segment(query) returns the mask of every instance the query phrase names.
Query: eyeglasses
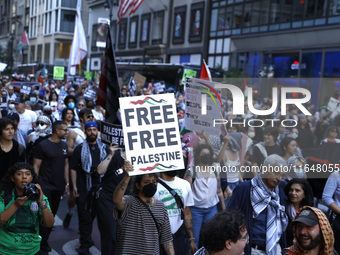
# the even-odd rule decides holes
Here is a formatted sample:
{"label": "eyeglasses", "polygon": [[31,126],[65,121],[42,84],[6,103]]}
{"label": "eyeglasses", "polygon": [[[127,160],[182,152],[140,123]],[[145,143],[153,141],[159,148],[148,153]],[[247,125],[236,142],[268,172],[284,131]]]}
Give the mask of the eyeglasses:
{"label": "eyeglasses", "polygon": [[239,240],[242,241],[246,241],[244,242],[249,243],[249,237],[248,232],[244,238],[240,238]]}
{"label": "eyeglasses", "polygon": [[92,115],[88,115],[85,117],[90,118],[94,118],[94,116]]}

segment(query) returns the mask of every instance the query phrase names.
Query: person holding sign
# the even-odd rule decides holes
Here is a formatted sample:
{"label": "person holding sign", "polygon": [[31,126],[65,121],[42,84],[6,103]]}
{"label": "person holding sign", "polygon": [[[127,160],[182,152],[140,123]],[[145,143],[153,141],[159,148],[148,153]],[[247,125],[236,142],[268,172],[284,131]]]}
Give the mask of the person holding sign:
{"label": "person holding sign", "polygon": [[167,255],[171,255],[175,254],[173,245],[170,225],[167,211],[163,203],[153,198],[157,188],[157,175],[154,173],[137,176],[133,185],[134,195],[129,195],[123,196],[130,180],[129,172],[133,171],[133,168],[129,161],[125,161],[123,167],[126,175],[114,192],[113,201],[119,213],[115,213],[118,220],[118,229],[117,233],[118,239],[118,254],[131,255],[140,254],[160,254],[160,244],[162,245]]}

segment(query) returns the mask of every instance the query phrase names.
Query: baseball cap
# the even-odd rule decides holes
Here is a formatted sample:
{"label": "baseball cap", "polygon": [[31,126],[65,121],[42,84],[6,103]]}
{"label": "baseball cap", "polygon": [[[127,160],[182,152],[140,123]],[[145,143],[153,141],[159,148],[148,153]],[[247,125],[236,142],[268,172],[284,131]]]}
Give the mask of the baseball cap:
{"label": "baseball cap", "polygon": [[15,98],[14,103],[15,104],[21,103],[25,103],[25,102],[24,98],[20,97],[16,97],[18,98]]}
{"label": "baseball cap", "polygon": [[293,222],[293,224],[300,222],[308,226],[314,226],[318,224],[319,222],[318,218],[314,211],[310,210],[311,209],[306,209],[302,211],[301,211],[299,215],[297,216]]}
{"label": "baseball cap", "polygon": [[11,112],[13,113],[9,113],[7,116],[8,118],[14,120],[19,121],[20,119],[19,115],[17,113]]}

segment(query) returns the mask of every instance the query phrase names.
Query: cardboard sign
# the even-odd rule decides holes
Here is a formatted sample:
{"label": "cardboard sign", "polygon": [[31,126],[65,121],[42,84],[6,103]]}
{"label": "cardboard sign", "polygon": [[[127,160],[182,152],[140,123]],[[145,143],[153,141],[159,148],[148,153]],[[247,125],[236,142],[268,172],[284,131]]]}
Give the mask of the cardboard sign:
{"label": "cardboard sign", "polygon": [[189,69],[184,69],[184,73],[183,75],[182,82],[185,83],[186,81],[186,77],[193,78],[195,78],[197,73],[196,71]]}
{"label": "cardboard sign", "polygon": [[87,71],[84,71],[84,75],[87,80],[90,81],[92,80],[92,72],[88,71],[90,72]]}
{"label": "cardboard sign", "polygon": [[172,93],[156,95],[132,97],[123,97],[119,98],[121,112],[122,124],[124,132],[126,155],[126,159],[129,160],[134,167],[134,171],[129,175],[136,175],[182,169],[184,168],[180,136],[179,131],[175,103],[175,99]]}
{"label": "cardboard sign", "polygon": [[120,146],[118,147],[120,148],[124,148],[125,146],[124,141],[123,130],[121,125],[109,124],[111,123],[103,122],[102,120],[100,128],[101,134],[101,141],[106,144],[110,145],[112,143]]}
{"label": "cardboard sign", "polygon": [[340,103],[340,101],[332,97],[330,97],[327,107],[328,110],[332,112],[336,111],[337,110]]}
{"label": "cardboard sign", "polygon": [[[219,136],[219,127],[213,127],[214,119],[221,119],[221,104],[219,96],[223,93],[221,90],[214,89],[217,93],[211,90],[216,83],[196,78],[186,78],[186,90],[185,94],[186,100],[185,127],[186,129],[199,132],[205,131],[210,134]],[[206,114],[202,113],[202,95],[205,94],[206,102]]]}
{"label": "cardboard sign", "polygon": [[64,67],[62,66],[54,66],[53,73],[53,79],[56,80],[63,80],[64,78]]}
{"label": "cardboard sign", "polygon": [[145,83],[147,78],[146,77],[142,75],[137,72],[135,72],[134,77],[133,77],[136,83],[137,87],[141,87],[144,86]]}

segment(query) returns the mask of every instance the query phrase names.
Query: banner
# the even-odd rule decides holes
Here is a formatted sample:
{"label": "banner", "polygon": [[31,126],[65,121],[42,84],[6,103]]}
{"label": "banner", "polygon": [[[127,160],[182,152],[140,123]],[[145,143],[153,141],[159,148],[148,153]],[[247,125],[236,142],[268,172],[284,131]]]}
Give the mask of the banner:
{"label": "banner", "polygon": [[64,80],[64,67],[62,66],[54,66],[53,73],[53,79],[56,80]]}
{"label": "banner", "polygon": [[[203,130],[210,134],[219,136],[219,128],[213,126],[214,119],[221,119],[221,109],[222,103],[219,95],[222,95],[221,89],[217,91],[213,88],[216,83],[196,78],[187,78],[185,86],[186,86],[185,97],[186,101],[185,124],[185,128],[189,130],[194,131],[202,132]],[[206,100],[202,100],[202,95],[204,96]],[[205,102],[205,106],[204,107],[203,102]],[[206,113],[203,111],[206,110]]]}
{"label": "banner", "polygon": [[101,141],[106,144],[110,144],[109,145],[112,143],[116,145],[118,145],[120,146],[118,147],[123,149],[125,146],[123,132],[122,126],[120,125],[111,124],[106,122],[101,121],[100,132],[101,130]]}
{"label": "banner", "polygon": [[136,175],[182,169],[184,168],[180,136],[178,125],[175,103],[175,99],[173,94],[160,94],[160,95],[129,97],[123,97],[119,98],[121,112],[122,124],[124,132],[126,155],[126,159],[129,160],[134,167],[134,171],[129,175]]}

